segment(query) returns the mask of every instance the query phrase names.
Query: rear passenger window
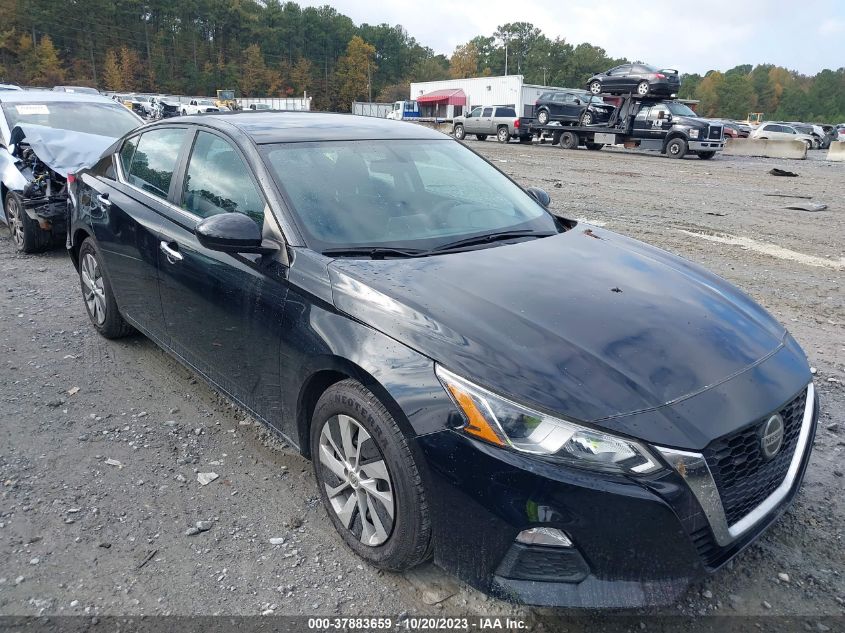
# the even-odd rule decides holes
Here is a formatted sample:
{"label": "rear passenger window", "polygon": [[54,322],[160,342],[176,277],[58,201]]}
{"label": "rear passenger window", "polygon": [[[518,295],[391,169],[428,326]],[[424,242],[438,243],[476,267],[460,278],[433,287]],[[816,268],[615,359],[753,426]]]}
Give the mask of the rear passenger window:
{"label": "rear passenger window", "polygon": [[496,113],[496,117],[516,117],[516,113],[515,109],[511,108],[497,108]]}
{"label": "rear passenger window", "polygon": [[187,130],[167,128],[149,131],[140,136],[137,147],[132,156],[127,180],[133,185],[160,198],[167,199],[170,186],[181,146]]}
{"label": "rear passenger window", "polygon": [[218,136],[205,132],[198,132],[183,184],[182,207],[192,213],[203,218],[222,213],[241,212],[254,219],[259,225],[263,225],[264,217],[264,201],[250,175],[250,171],[232,145]]}

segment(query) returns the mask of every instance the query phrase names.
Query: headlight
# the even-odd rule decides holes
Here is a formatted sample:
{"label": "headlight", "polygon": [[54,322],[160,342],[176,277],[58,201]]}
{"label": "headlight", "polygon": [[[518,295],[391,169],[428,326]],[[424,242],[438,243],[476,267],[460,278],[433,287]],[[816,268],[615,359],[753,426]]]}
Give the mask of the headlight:
{"label": "headlight", "polygon": [[697,139],[699,136],[699,130],[697,129],[690,129],[689,132],[689,137],[693,139]]}
{"label": "headlight", "polygon": [[435,372],[465,418],[465,423],[459,430],[474,437],[498,446],[515,449],[520,452],[548,456],[578,467],[614,472],[645,474],[654,472],[662,468],[657,459],[641,444],[579,425],[569,421],[534,410],[495,394],[464,379],[438,365]]}

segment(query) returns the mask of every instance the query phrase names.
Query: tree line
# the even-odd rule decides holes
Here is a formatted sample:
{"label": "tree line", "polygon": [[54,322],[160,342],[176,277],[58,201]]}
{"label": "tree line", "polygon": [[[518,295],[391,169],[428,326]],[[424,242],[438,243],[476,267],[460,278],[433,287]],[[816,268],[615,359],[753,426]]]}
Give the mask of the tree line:
{"label": "tree line", "polygon": [[[505,23],[489,36],[479,36],[456,48],[449,58],[416,41],[401,25],[357,24],[330,6],[300,7],[297,3],[274,0],[104,0],[8,0],[0,5],[0,81],[48,87],[63,83],[94,86],[102,90],[213,95],[217,89],[235,89],[239,96],[292,96],[308,92],[316,109],[348,111],[353,100],[388,102],[409,97],[409,82],[484,75],[523,74],[527,83],[581,88],[590,75],[629,60],[611,58],[602,47],[546,37],[538,27],[526,22]],[[705,115],[744,119],[748,112],[763,111],[768,119],[845,122],[845,69],[825,70],[811,77],[771,65],[743,65],[724,72],[684,75],[680,97],[700,100],[699,112]]]}

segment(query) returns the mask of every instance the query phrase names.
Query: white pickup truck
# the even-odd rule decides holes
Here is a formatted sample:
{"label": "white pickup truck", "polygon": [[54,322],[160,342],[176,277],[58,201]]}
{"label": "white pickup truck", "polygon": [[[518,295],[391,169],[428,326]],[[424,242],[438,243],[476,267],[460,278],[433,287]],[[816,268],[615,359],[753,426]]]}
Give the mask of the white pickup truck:
{"label": "white pickup truck", "polygon": [[211,99],[192,99],[187,103],[181,104],[181,115],[190,115],[211,112],[218,112],[220,110]]}

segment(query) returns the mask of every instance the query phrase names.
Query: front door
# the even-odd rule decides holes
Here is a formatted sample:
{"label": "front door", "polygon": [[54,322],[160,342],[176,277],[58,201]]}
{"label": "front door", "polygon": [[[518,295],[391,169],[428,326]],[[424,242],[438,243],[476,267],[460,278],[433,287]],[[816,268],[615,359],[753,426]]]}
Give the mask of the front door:
{"label": "front door", "polygon": [[236,212],[248,215],[265,230],[271,215],[264,196],[243,156],[228,139],[211,132],[199,131],[194,139],[183,177],[178,186],[159,246],[160,290],[165,321],[173,350],[186,361],[239,401],[270,422],[279,424],[279,357],[281,328],[287,291],[287,268],[279,262],[279,255],[264,256],[232,254],[210,250],[200,244],[195,234],[196,225],[203,219],[215,214]]}
{"label": "front door", "polygon": [[485,134],[491,134],[495,133],[493,121],[493,107],[487,107],[483,109],[482,114],[479,120],[479,126],[478,133]]}

